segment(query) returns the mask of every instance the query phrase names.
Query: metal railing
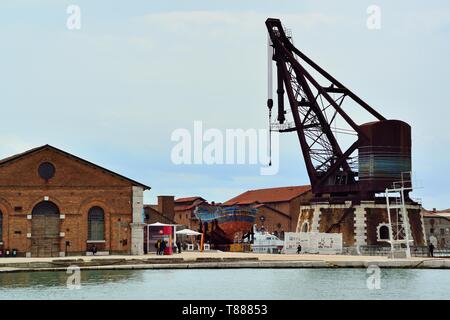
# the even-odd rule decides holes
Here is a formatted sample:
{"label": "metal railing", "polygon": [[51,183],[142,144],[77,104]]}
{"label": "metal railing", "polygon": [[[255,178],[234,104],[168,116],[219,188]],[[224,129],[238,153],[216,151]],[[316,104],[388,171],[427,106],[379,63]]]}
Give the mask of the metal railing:
{"label": "metal railing", "polygon": [[[343,247],[343,254],[350,255],[357,255],[380,256],[389,256],[391,253],[391,247],[387,246],[369,245],[361,246],[357,248],[353,247]],[[430,255],[428,246],[411,246],[410,249],[412,257],[429,257]],[[433,249],[433,257],[450,257],[450,247],[441,247]]]}
{"label": "metal railing", "polygon": [[[428,247],[424,246],[418,246],[416,247],[411,247],[411,256],[422,257],[428,257],[430,256],[430,252]],[[435,248],[433,251],[433,256],[436,257],[450,257],[450,247],[442,247],[440,248]]]}

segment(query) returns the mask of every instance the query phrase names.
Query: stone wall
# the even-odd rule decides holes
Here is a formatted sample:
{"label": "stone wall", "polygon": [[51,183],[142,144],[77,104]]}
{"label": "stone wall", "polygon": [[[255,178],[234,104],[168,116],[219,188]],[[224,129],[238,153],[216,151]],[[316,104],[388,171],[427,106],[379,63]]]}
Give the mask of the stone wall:
{"label": "stone wall", "polygon": [[[302,231],[302,227],[307,224],[308,232],[334,232],[343,234],[343,245],[349,247],[354,247],[367,245],[384,246],[390,245],[385,241],[379,241],[378,236],[378,229],[381,224],[388,224],[388,219],[386,205],[380,204],[376,204],[372,201],[367,201],[353,206],[350,201],[343,204],[316,203],[304,204],[300,206],[296,232]],[[420,205],[407,205],[410,229],[410,233],[416,246],[422,246],[426,244],[423,232],[422,217],[420,210]],[[342,217],[344,217],[339,226],[336,225]]]}

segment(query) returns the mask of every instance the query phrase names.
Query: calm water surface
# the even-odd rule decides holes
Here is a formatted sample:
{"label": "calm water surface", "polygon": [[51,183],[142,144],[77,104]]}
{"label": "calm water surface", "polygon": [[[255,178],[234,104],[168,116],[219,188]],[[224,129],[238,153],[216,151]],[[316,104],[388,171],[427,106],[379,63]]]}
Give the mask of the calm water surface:
{"label": "calm water surface", "polygon": [[218,269],[210,270],[135,270],[101,271],[81,271],[81,289],[68,289],[66,284],[68,276],[65,272],[37,272],[0,274],[0,299],[228,299],[400,299],[450,299],[450,270],[429,270],[381,269],[381,290],[368,290],[366,282],[369,275],[364,269]]}

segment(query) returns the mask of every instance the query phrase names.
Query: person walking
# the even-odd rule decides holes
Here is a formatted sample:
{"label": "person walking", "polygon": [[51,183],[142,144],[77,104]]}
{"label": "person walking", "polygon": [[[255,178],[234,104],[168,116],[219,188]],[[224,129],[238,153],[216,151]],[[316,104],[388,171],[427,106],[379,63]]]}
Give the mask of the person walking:
{"label": "person walking", "polygon": [[178,253],[181,253],[182,252],[181,243],[179,240],[176,242],[177,250],[178,248]]}
{"label": "person walking", "polygon": [[435,248],[433,244],[433,243],[430,242],[429,249],[429,253],[431,257],[434,257],[434,248]]}

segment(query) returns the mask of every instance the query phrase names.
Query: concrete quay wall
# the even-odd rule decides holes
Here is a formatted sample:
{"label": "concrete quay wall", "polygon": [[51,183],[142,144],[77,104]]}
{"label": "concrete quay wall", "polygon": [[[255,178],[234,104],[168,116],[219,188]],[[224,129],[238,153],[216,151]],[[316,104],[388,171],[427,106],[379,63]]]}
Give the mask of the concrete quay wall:
{"label": "concrete quay wall", "polygon": [[257,268],[365,268],[375,265],[381,268],[439,269],[450,269],[450,259],[432,258],[397,259],[382,259],[378,257],[336,256],[317,257],[299,256],[284,256],[260,257],[250,255],[246,256],[229,257],[225,255],[204,257],[200,256],[153,258],[146,257],[140,258],[128,257],[87,259],[83,258],[71,259],[40,259],[39,261],[23,259],[19,261],[12,259],[0,259],[0,273],[5,272],[55,271],[66,271],[68,266],[77,266],[82,270],[94,270],[171,269],[206,269]]}

